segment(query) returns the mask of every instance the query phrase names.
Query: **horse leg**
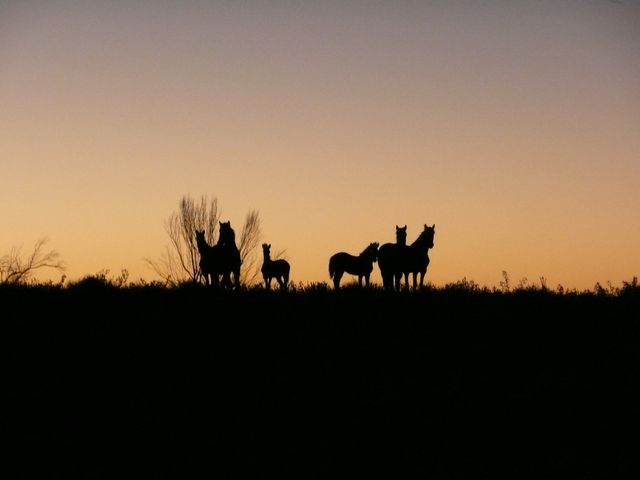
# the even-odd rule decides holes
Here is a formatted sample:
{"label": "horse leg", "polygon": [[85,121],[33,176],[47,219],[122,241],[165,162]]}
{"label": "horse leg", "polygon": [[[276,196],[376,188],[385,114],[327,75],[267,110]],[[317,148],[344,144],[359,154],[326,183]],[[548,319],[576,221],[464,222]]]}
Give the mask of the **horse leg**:
{"label": "horse leg", "polygon": [[419,286],[420,284],[420,289],[423,289],[424,285],[423,283],[425,275],[426,275],[426,271],[421,271],[420,274],[420,281]]}
{"label": "horse leg", "polygon": [[336,271],[333,278],[334,282],[334,287],[337,291],[340,287],[339,286],[341,278],[344,272],[338,271]]}
{"label": "horse leg", "polygon": [[401,281],[402,273],[398,273],[394,274],[394,286],[397,291],[400,291],[401,287]]}
{"label": "horse leg", "polygon": [[386,269],[384,273],[380,272],[382,273],[383,283],[384,288],[388,290],[393,290],[395,287],[394,280],[395,282],[395,274],[391,271],[387,270]]}
{"label": "horse leg", "polygon": [[412,274],[413,278],[413,289],[416,290],[417,288],[417,272],[413,272]]}
{"label": "horse leg", "polygon": [[360,287],[362,287],[363,276],[362,275],[358,275],[358,282]]}
{"label": "horse leg", "polygon": [[370,277],[369,275],[365,275],[365,283],[366,287],[369,287],[370,283]]}
{"label": "horse leg", "polygon": [[386,271],[382,271],[382,269],[381,268],[381,273],[383,288],[388,289],[389,287],[389,276]]}
{"label": "horse leg", "polygon": [[235,287],[236,290],[240,288],[240,268],[238,268],[238,269],[234,271],[234,275]]}

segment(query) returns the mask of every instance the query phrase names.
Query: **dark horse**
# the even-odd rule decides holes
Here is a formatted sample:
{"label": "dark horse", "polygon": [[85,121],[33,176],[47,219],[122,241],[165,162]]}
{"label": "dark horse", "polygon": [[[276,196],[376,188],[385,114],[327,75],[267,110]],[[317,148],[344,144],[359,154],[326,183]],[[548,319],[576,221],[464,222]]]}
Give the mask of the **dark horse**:
{"label": "dark horse", "polygon": [[388,243],[381,246],[379,252],[378,261],[383,281],[383,288],[400,290],[400,283],[403,273],[405,278],[405,288],[409,288],[408,274],[413,273],[413,288],[417,289],[417,274],[420,273],[420,287],[423,288],[424,278],[429,262],[428,250],[434,246],[435,224],[431,227],[425,224],[424,229],[418,237],[412,244],[408,246],[400,241],[402,236],[398,234],[399,227],[396,227],[398,242],[394,244]]}
{"label": "dark horse", "polygon": [[265,283],[266,289],[270,289],[272,280],[274,277],[280,286],[280,288],[286,290],[288,286],[290,271],[290,264],[284,259],[271,260],[270,254],[271,244],[262,243],[263,253],[263,263],[261,270]]}
{"label": "dark horse", "polygon": [[333,280],[335,289],[339,289],[340,280],[345,272],[354,275],[358,276],[359,285],[362,286],[362,279],[365,279],[366,286],[369,286],[370,280],[370,275],[373,269],[373,264],[376,260],[378,255],[378,243],[373,242],[358,256],[354,256],[345,252],[340,252],[335,254],[330,258],[329,265],[329,275]]}
{"label": "dark horse", "polygon": [[[205,232],[196,230],[196,241],[200,257],[199,265],[206,284],[211,285],[216,287],[220,285],[218,276],[222,275],[222,286],[230,288],[235,285],[236,290],[240,284],[240,275],[241,257],[235,243],[235,233],[231,227],[229,222],[224,223],[220,221],[220,236],[216,245],[212,246],[207,243],[205,237]],[[231,274],[233,274],[234,283],[231,282]]]}

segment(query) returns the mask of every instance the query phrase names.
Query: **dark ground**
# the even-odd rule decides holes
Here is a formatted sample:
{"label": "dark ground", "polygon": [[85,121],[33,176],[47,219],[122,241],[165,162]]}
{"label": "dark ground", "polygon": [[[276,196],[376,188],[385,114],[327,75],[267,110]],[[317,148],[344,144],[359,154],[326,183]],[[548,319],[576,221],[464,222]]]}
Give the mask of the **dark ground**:
{"label": "dark ground", "polygon": [[170,290],[150,287],[118,289],[96,284],[69,288],[0,288],[0,327],[7,368],[3,380],[3,432],[10,445],[3,468],[13,472],[3,478],[71,478],[188,478],[198,468],[209,477],[231,466],[235,475],[325,478],[344,472],[387,472],[397,478],[488,478],[555,477],[606,478],[640,471],[640,400],[640,296],[637,288],[617,295],[559,294],[537,290],[506,294],[458,289],[441,289],[411,294],[351,289],[335,293],[318,287],[295,293],[254,291],[218,293],[193,287]]}

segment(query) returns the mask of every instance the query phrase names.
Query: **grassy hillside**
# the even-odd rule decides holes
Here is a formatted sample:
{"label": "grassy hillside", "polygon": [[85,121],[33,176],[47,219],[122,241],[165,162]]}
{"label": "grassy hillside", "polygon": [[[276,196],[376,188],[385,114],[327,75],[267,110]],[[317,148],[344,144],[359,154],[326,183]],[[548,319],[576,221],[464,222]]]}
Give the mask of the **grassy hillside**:
{"label": "grassy hillside", "polygon": [[341,470],[417,471],[436,478],[573,474],[592,479],[637,470],[638,415],[640,375],[640,289],[633,283],[619,290],[561,293],[531,288],[508,292],[489,291],[466,282],[409,294],[352,288],[335,292],[322,285],[300,287],[291,292],[266,291],[216,292],[194,285],[171,289],[151,285],[120,288],[96,278],[63,288],[54,286],[0,287],[1,326],[9,368],[4,380],[6,411],[3,429],[13,445],[9,464],[30,479],[35,468],[54,477],[78,473],[95,478],[160,478],[202,467],[213,473],[230,464],[238,474],[274,472],[297,477],[323,478]]}

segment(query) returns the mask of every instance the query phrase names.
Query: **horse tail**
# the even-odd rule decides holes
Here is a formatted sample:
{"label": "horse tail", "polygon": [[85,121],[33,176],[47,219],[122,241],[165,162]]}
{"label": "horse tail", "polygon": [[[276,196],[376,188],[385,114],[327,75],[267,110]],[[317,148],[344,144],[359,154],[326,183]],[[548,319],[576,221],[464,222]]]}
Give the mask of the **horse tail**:
{"label": "horse tail", "polygon": [[335,257],[331,257],[331,258],[329,262],[329,275],[332,280],[335,274],[335,264],[334,266],[335,261]]}

